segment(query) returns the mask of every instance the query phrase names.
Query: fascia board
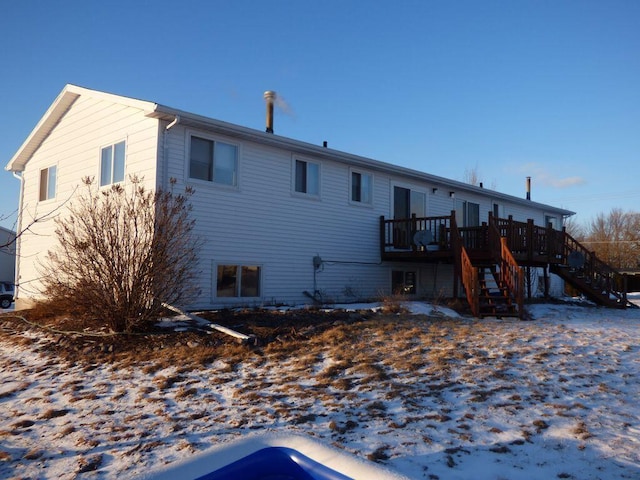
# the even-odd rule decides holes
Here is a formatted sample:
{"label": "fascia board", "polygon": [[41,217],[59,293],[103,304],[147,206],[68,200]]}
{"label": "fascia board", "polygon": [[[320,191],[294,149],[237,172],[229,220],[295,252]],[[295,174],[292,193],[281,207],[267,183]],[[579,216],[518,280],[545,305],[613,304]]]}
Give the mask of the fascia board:
{"label": "fascia board", "polygon": [[532,207],[551,213],[556,213],[566,216],[574,216],[575,212],[521,198],[480,187],[377,160],[355,155],[321,146],[307,143],[241,126],[194,114],[162,105],[156,104],[154,110],[147,113],[149,117],[170,121],[179,116],[181,125],[199,128],[215,133],[250,141],[260,144],[318,158],[330,160],[365,169],[408,178],[415,181],[424,182],[434,186],[476,194],[484,197],[488,196],[495,200],[503,200],[525,206]]}

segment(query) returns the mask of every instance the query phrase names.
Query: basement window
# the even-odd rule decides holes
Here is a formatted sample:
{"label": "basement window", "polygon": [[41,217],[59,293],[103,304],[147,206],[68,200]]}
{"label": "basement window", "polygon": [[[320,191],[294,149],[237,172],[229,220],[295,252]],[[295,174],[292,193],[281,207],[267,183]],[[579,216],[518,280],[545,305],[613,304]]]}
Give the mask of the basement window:
{"label": "basement window", "polygon": [[125,141],[124,141],[108,146],[101,149],[100,180],[100,186],[104,186],[122,182],[124,181],[125,171]]}
{"label": "basement window", "polygon": [[394,270],[392,272],[392,293],[395,295],[416,294],[416,281],[417,275],[416,271]]}
{"label": "basement window", "polygon": [[253,265],[218,265],[217,270],[216,296],[226,298],[236,298],[257,297],[261,297],[261,267]]}
{"label": "basement window", "polygon": [[43,201],[55,198],[56,190],[56,181],[57,167],[56,165],[40,170],[39,201]]}

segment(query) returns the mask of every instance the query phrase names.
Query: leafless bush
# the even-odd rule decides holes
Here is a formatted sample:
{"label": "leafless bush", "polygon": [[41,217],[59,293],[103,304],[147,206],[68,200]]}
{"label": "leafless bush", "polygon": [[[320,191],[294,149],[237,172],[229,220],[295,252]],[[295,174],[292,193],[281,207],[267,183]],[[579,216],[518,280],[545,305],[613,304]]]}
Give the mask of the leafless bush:
{"label": "leafless bush", "polygon": [[193,235],[194,221],[190,219],[190,189],[183,195],[165,191],[147,191],[138,177],[131,176],[128,189],[118,183],[105,190],[97,191],[93,185],[93,178],[85,178],[86,193],[69,206],[70,215],[56,219],[57,248],[48,252],[47,262],[43,268],[43,292],[46,298],[70,307],[75,311],[100,320],[116,332],[139,330],[160,315],[163,303],[184,305],[197,293],[194,287],[197,272],[194,268],[199,242]]}

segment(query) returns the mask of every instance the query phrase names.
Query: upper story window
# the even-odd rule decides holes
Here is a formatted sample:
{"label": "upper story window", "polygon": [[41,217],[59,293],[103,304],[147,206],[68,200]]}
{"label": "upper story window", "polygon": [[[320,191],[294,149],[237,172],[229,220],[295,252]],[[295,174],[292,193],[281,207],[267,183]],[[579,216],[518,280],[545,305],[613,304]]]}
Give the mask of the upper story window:
{"label": "upper story window", "polygon": [[57,167],[56,165],[40,170],[39,201],[49,200],[54,198],[56,193],[56,179]]}
{"label": "upper story window", "polygon": [[217,141],[191,136],[189,170],[189,177],[193,179],[197,179],[226,185],[237,186],[237,164],[238,150],[237,146]]}
{"label": "upper story window", "polygon": [[549,215],[545,215],[545,226],[549,226],[553,229],[558,229],[558,221],[557,217]]}
{"label": "upper story window", "polygon": [[353,202],[365,204],[371,204],[372,202],[373,178],[371,174],[361,172],[351,171],[351,191],[350,200]]}
{"label": "upper story window", "polygon": [[125,169],[125,141],[123,141],[112,145],[108,146],[101,149],[100,182],[100,186],[108,185],[124,181]]}
{"label": "upper story window", "polygon": [[295,160],[295,192],[307,194],[308,195],[319,196],[320,192],[320,166],[318,163],[299,160]]}

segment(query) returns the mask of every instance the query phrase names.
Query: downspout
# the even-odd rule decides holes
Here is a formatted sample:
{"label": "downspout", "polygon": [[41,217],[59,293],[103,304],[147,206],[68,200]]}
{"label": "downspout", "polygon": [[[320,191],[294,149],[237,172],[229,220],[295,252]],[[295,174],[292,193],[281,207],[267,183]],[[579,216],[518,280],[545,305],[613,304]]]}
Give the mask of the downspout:
{"label": "downspout", "polygon": [[14,300],[18,298],[19,290],[19,282],[20,274],[19,270],[20,262],[20,249],[22,225],[23,204],[24,188],[24,181],[23,172],[12,171],[13,176],[20,181],[20,190],[17,225],[15,243],[15,264],[14,287]]}
{"label": "downspout", "polygon": [[162,187],[165,191],[169,189],[168,166],[169,161],[168,154],[168,144],[167,139],[169,130],[180,122],[180,116],[176,114],[174,120],[169,123],[165,128],[163,134],[163,156],[162,183],[163,183]]}

